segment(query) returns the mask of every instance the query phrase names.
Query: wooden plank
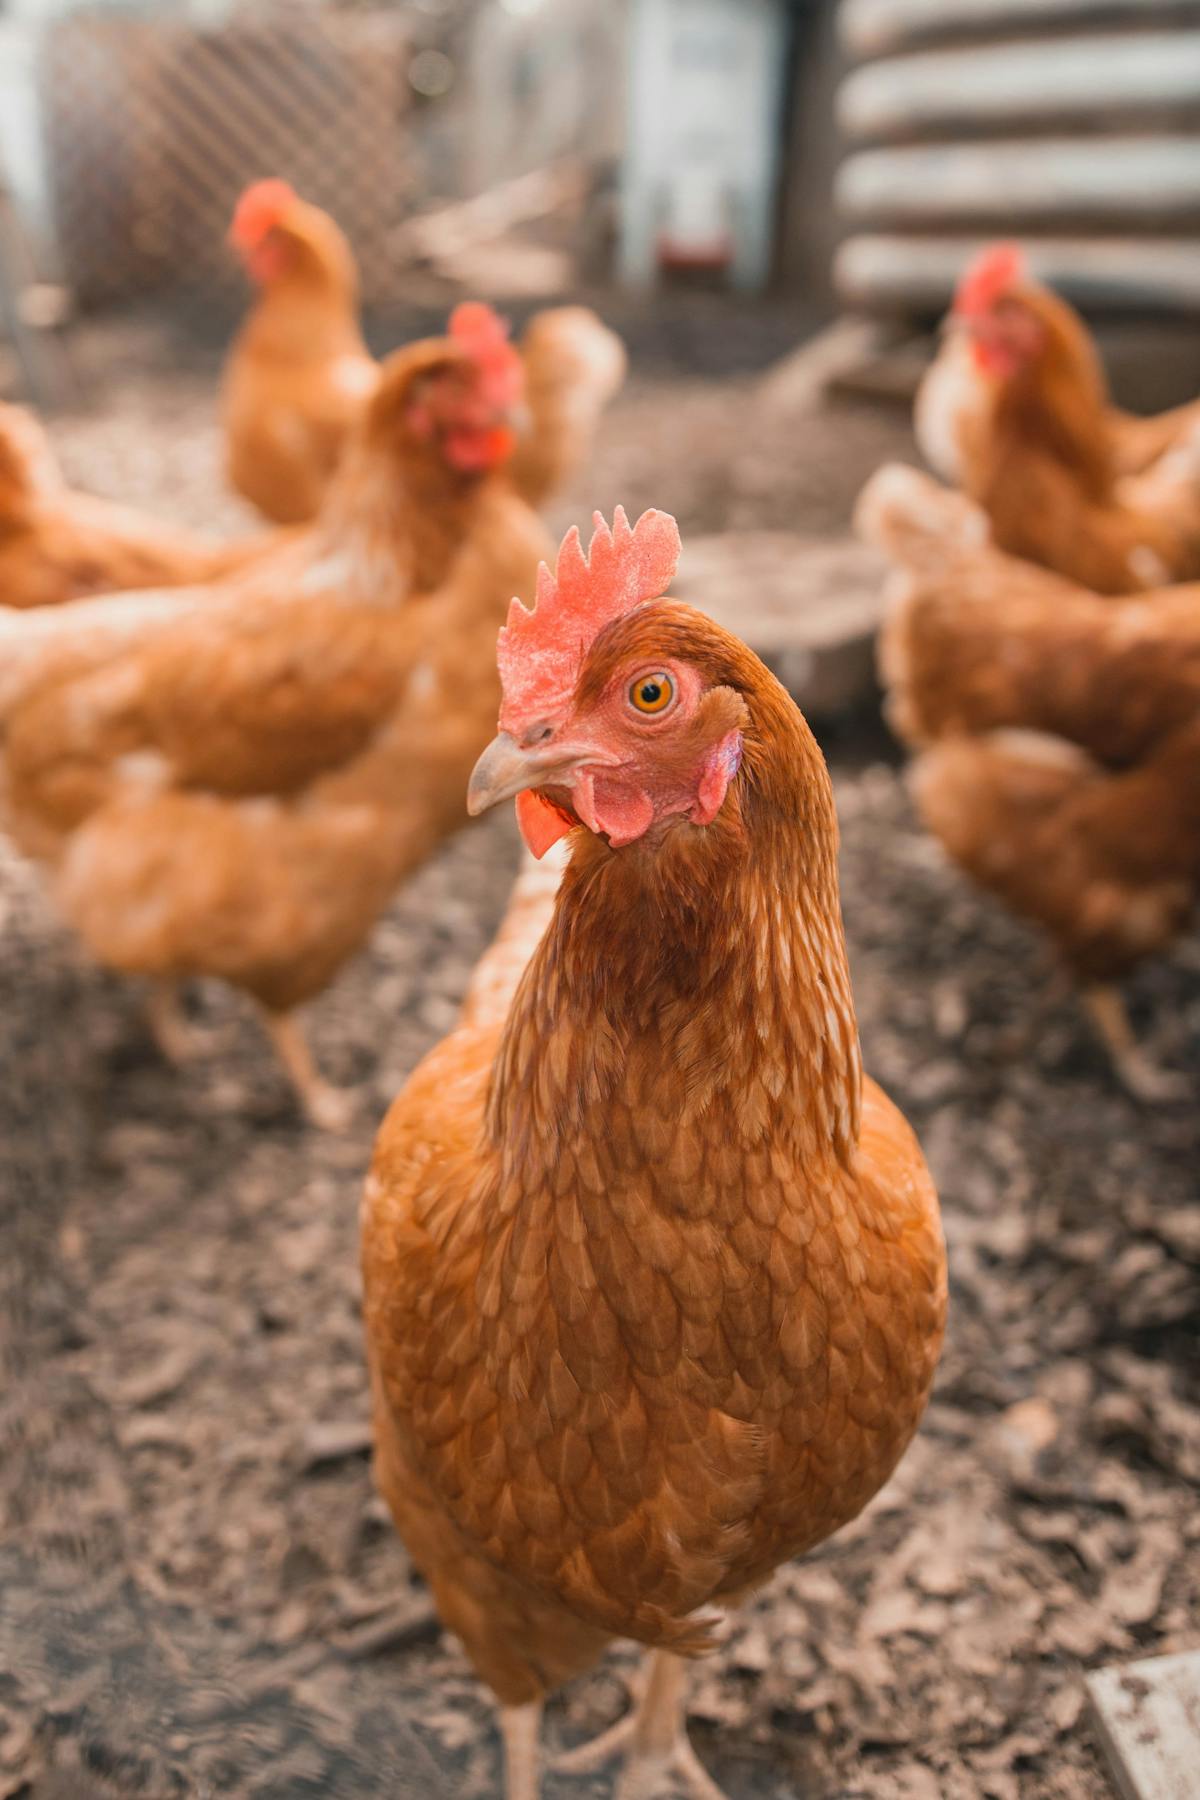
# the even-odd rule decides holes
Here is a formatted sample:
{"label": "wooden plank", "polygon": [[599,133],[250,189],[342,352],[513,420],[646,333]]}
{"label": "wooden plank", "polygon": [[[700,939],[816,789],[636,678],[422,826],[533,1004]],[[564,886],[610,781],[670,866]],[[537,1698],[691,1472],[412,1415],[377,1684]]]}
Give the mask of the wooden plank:
{"label": "wooden plank", "polygon": [[1200,1791],[1200,1650],[1100,1670],[1088,1676],[1086,1682],[1094,1721],[1115,1784],[1123,1800],[1193,1800]]}
{"label": "wooden plank", "polygon": [[1182,30],[1151,32],[928,51],[869,64],[851,73],[839,90],[837,120],[847,138],[857,141],[917,136],[930,131],[958,131],[967,137],[989,129],[1017,132],[1045,122],[1055,125],[1152,117],[1176,110],[1200,111],[1200,32]]}
{"label": "wooden plank", "polygon": [[868,150],[849,157],[837,174],[834,194],[841,215],[850,221],[891,225],[962,220],[982,228],[992,221],[1005,232],[1065,219],[1136,230],[1200,217],[1200,137],[1180,134],[1140,138],[1050,138],[1014,143],[980,145],[965,143]]}
{"label": "wooden plank", "polygon": [[391,245],[397,257],[443,261],[502,237],[516,226],[581,208],[589,188],[588,172],[577,158],[569,158],[494,186],[466,201],[456,201],[430,208],[404,221],[392,234]]}
{"label": "wooden plank", "polygon": [[843,0],[839,21],[842,40],[850,55],[863,58],[875,57],[931,41],[956,36],[1012,35],[1015,31],[1094,26],[1098,23],[1134,23],[1143,26],[1200,16],[1198,0]]}
{"label": "wooden plank", "polygon": [[[1025,243],[1033,274],[1060,290],[1086,310],[1200,312],[1200,251],[1194,242],[1159,237],[1086,239],[1050,237]],[[909,317],[929,315],[945,310],[963,266],[990,240],[979,237],[910,237],[882,234],[853,236],[840,246],[834,261],[834,283],[844,303],[871,312]]]}

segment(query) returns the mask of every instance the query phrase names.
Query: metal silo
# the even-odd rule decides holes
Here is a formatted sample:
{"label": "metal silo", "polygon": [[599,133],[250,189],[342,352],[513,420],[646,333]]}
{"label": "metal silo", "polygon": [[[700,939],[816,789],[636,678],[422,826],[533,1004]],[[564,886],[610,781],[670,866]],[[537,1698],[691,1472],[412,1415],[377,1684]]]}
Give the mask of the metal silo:
{"label": "metal silo", "polygon": [[845,154],[836,181],[836,205],[845,234],[834,267],[839,298],[857,310],[903,316],[923,316],[942,308],[966,256],[981,243],[1011,235],[1026,243],[1034,269],[1082,304],[1112,311],[1200,311],[1200,3],[1189,0],[841,0],[840,31],[848,67],[837,102]]}

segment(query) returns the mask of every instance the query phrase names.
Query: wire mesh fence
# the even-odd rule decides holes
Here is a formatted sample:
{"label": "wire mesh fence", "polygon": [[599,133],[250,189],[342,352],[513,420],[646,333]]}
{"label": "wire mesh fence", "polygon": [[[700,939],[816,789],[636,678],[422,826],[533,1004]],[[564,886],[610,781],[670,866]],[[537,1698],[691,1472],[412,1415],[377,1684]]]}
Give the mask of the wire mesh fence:
{"label": "wire mesh fence", "polygon": [[367,302],[388,295],[395,276],[394,232],[411,206],[412,174],[406,147],[413,92],[406,76],[411,46],[403,11],[311,12],[239,17],[217,24],[82,12],[59,19],[45,33],[40,61],[44,127],[58,250],[65,279],[82,302],[118,299],[168,287],[190,295],[234,296],[242,281],[223,241],[235,200],[246,183],[267,173],[285,178],[309,199],[334,211],[355,246]]}

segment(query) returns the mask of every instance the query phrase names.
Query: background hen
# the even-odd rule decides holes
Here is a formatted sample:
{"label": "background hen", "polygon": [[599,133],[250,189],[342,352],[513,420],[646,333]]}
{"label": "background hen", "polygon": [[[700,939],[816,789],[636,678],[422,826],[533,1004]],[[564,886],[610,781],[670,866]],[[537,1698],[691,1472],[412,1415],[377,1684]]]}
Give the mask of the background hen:
{"label": "background hen", "polygon": [[[7,693],[3,777],[10,831],[49,870],[58,905],[92,952],[107,965],[167,982],[198,973],[219,976],[253,995],[313,1117],[336,1123],[345,1106],[317,1080],[291,1011],[321,990],[361,942],[404,873],[463,819],[464,780],[495,715],[494,630],[513,591],[529,584],[545,542],[537,521],[502,478],[513,437],[506,419],[520,398],[520,361],[503,341],[479,338],[477,309],[447,337],[416,345],[389,360],[317,525],[266,573],[214,592],[202,612],[119,598],[58,610],[39,658],[25,647],[24,675]],[[178,1036],[164,1010],[159,1035],[171,1051]]]}
{"label": "background hen", "polygon": [[379,1138],[364,1214],[363,1267],[381,1488],[442,1613],[501,1702],[512,1800],[534,1796],[541,1695],[595,1661],[609,1638],[630,1635],[655,1650],[645,1694],[628,1722],[569,1762],[594,1767],[626,1736],[633,1746],[622,1794],[641,1794],[670,1766],[696,1794],[717,1794],[684,1735],[681,1657],[711,1645],[715,1615],[856,1514],[887,1477],[917,1427],[944,1327],[945,1271],[935,1196],[910,1128],[862,1071],[838,908],[834,806],[822,758],[794,704],[746,647],[690,608],[659,600],[674,571],[679,536],[665,514],[647,514],[633,533],[619,511],[612,536],[599,520],[588,564],[573,533],[561,549],[556,582],[543,571],[533,614],[515,605],[501,639],[502,729],[471,777],[473,812],[516,794],[523,836],[537,855],[570,833],[572,853],[551,919],[502,1019],[498,1002],[513,948],[537,934],[537,901],[526,892],[460,1029],[424,1060],[393,1107]]}
{"label": "background hen", "polygon": [[[230,236],[260,288],[259,299],[230,352],[224,383],[224,408],[230,481],[272,519],[291,522],[314,516],[352,430],[375,385],[379,369],[366,351],[358,320],[357,275],[350,247],[331,217],[299,199],[283,182],[265,181],[246,191],[235,214]],[[600,415],[625,378],[626,357],[619,339],[585,306],[562,306],[535,313],[520,340],[527,390],[509,477],[528,504],[538,508],[578,470],[591,449]]]}
{"label": "background hen", "polygon": [[31,608],[53,605],[97,593],[209,582],[247,565],[280,543],[277,533],[239,543],[219,546],[118,503],[68,489],[45,432],[35,416],[22,408],[0,405],[0,606]]}
{"label": "background hen", "polygon": [[971,264],[960,281],[942,347],[918,394],[915,423],[922,450],[933,466],[985,508],[998,546],[1070,576],[1098,592],[1121,594],[1200,575],[1200,414],[1185,415],[1162,434],[1171,453],[1133,479],[1121,480],[1134,456],[1121,448],[1122,421],[1110,411],[1100,358],[1077,315],[1058,296],[1029,279],[1022,256],[1011,246],[996,246]]}
{"label": "background hen", "polygon": [[1076,979],[1128,1086],[1148,1098],[1180,1093],[1177,1079],[1156,1068],[1135,1045],[1115,984],[1143,957],[1165,949],[1190,921],[1200,883],[1200,586],[1182,586],[1122,600],[1102,597],[995,550],[975,509],[914,471],[893,466],[875,476],[859,500],[859,527],[899,565],[880,656],[892,724],[922,751],[913,785],[926,822],[968,874],[1048,931]]}
{"label": "background hen", "polygon": [[358,320],[358,275],[350,248],[338,225],[324,211],[301,200],[285,182],[269,179],[250,186],[238,203],[229,237],[258,288],[257,298],[230,351],[223,380],[222,400],[229,481],[268,518],[288,524],[311,519],[317,512],[353,428],[378,381],[379,369],[365,347]]}

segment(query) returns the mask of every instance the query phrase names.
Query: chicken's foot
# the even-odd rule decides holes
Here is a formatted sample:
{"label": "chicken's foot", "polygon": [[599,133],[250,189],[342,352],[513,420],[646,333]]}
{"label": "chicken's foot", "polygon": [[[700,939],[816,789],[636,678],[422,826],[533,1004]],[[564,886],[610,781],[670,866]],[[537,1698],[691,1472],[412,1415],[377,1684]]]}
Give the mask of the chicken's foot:
{"label": "chicken's foot", "polygon": [[616,1800],[651,1800],[668,1776],[674,1776],[695,1800],[727,1800],[696,1755],[686,1732],[686,1662],[669,1652],[660,1650],[650,1653],[644,1690],[633,1711],[591,1742],[556,1759],[555,1770],[569,1774],[584,1774],[604,1765],[620,1748],[625,1750],[625,1765],[615,1791]]}
{"label": "chicken's foot", "polygon": [[336,1132],[345,1131],[349,1126],[355,1106],[354,1093],[329,1085],[318,1073],[309,1045],[295,1016],[290,1013],[276,1013],[264,1010],[262,1014],[264,1025],[308,1119],[321,1128]]}
{"label": "chicken's foot", "polygon": [[1193,1085],[1182,1073],[1165,1070],[1156,1064],[1137,1041],[1122,996],[1115,987],[1098,984],[1083,991],[1083,1001],[1110,1055],[1115,1071],[1123,1085],[1135,1096],[1144,1101],[1159,1102],[1183,1099],[1192,1095]]}
{"label": "chicken's foot", "polygon": [[504,1744],[505,1766],[505,1800],[539,1800],[539,1743],[542,1709],[541,1703],[536,1701],[524,1705],[504,1707],[499,1711],[499,1723]]}

